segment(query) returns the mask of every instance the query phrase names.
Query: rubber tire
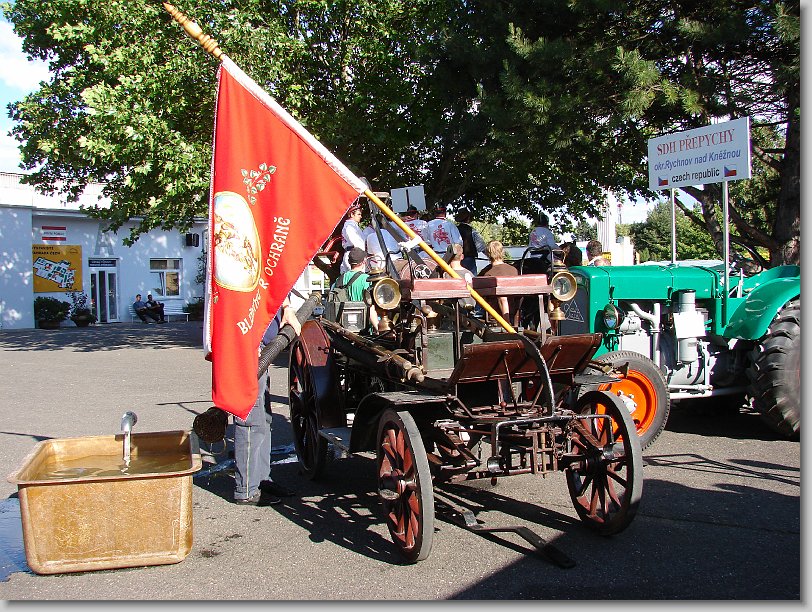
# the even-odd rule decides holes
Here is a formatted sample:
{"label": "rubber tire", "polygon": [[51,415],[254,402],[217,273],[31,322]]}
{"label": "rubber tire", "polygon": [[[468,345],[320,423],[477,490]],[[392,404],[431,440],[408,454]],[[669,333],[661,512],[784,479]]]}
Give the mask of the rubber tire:
{"label": "rubber tire", "polygon": [[[656,440],[665,428],[670,411],[670,397],[665,379],[661,371],[656,367],[652,361],[641,354],[631,351],[613,351],[600,356],[595,361],[610,364],[616,367],[629,363],[629,372],[634,372],[636,376],[646,377],[651,385],[655,403],[653,414],[646,415],[647,426],[641,430],[639,419],[635,421],[641,444],[641,449],[645,450]],[[613,385],[593,385],[583,388],[579,393],[579,397],[589,390],[601,390],[611,392]],[[629,382],[614,383],[619,386],[628,386]]]}
{"label": "rubber tire", "polygon": [[749,380],[748,397],[753,408],[759,413],[770,428],[788,438],[794,438],[800,435],[800,401],[801,391],[800,370],[801,352],[800,299],[788,303],[777,313],[764,336],[752,351],[747,374]]}

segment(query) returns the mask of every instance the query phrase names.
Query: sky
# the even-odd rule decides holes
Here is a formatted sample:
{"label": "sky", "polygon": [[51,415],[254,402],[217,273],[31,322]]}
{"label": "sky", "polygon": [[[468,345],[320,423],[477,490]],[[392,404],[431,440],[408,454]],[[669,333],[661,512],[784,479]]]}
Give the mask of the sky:
{"label": "sky", "polygon": [[[49,78],[47,64],[41,61],[30,61],[22,51],[21,40],[14,32],[10,23],[0,19],[0,171],[9,172],[24,172],[19,166],[20,158],[16,141],[8,134],[14,124],[8,116],[7,104],[24,99],[27,94],[37,89],[40,82]],[[645,220],[647,213],[654,205],[627,201],[623,205],[619,220],[623,223],[631,223]]]}
{"label": "sky", "polygon": [[23,172],[19,166],[20,159],[16,141],[8,134],[14,123],[8,117],[7,104],[21,100],[27,94],[37,89],[40,81],[48,79],[48,71],[46,62],[30,62],[22,52],[21,39],[14,34],[11,24],[6,21],[0,21],[0,171],[13,172]]}

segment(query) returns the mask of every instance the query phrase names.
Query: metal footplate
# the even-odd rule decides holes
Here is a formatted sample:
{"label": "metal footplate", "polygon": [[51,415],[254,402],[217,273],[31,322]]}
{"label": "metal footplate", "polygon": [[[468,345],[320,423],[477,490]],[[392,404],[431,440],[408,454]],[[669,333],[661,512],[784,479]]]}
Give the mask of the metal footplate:
{"label": "metal footplate", "polygon": [[327,439],[338,451],[341,458],[345,458],[349,455],[350,445],[350,439],[351,431],[349,427],[337,427],[335,428],[326,428],[319,430],[319,435]]}
{"label": "metal footplate", "polygon": [[575,567],[576,563],[555,545],[551,544],[527,527],[523,526],[487,527],[477,519],[472,511],[455,507],[451,504],[440,500],[435,496],[435,510],[437,514],[461,527],[484,536],[497,533],[515,533],[521,537],[530,544],[545,558],[561,568],[567,569]]}

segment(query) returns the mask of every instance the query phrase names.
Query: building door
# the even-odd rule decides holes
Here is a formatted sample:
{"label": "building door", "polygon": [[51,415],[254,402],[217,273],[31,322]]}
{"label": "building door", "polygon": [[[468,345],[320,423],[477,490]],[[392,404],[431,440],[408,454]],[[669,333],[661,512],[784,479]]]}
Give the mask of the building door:
{"label": "building door", "polygon": [[117,260],[105,258],[90,258],[89,263],[91,275],[91,297],[93,301],[94,311],[99,323],[119,322],[120,318],[118,306],[117,281]]}

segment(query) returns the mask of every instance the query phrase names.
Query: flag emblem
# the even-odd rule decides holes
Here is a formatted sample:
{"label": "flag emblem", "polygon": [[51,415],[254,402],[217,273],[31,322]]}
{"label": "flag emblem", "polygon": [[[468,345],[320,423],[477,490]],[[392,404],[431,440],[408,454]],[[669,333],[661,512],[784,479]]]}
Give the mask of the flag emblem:
{"label": "flag emblem", "polygon": [[733,177],[737,176],[737,168],[734,164],[733,166],[724,166],[724,177]]}
{"label": "flag emblem", "polygon": [[248,205],[242,196],[231,192],[221,192],[214,195],[214,230],[213,237],[215,282],[221,287],[244,292],[255,290],[259,279],[259,261],[261,249],[258,231]]}
{"label": "flag emblem", "polygon": [[665,186],[669,184],[668,178],[666,177],[658,177],[658,186]]}

